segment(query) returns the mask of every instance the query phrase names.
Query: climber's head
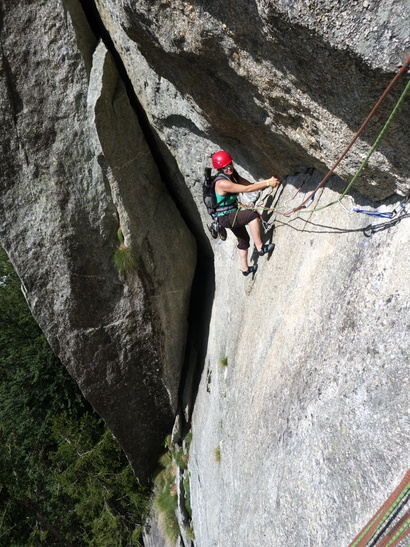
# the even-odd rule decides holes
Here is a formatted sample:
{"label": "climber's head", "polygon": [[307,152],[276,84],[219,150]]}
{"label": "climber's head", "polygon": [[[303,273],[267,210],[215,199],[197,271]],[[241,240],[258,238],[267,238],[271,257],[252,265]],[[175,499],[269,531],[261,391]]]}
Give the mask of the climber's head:
{"label": "climber's head", "polygon": [[232,158],[227,152],[223,151],[219,151],[212,155],[212,164],[215,169],[222,169],[227,166],[227,165],[232,163],[233,159]]}

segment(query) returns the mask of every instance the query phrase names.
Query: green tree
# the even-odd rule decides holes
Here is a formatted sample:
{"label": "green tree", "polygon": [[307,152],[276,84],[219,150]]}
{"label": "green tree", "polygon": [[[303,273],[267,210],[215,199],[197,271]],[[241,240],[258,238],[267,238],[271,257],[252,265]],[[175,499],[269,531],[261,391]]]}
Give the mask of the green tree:
{"label": "green tree", "polygon": [[55,420],[53,432],[58,444],[58,449],[52,457],[58,473],[58,480],[67,494],[75,503],[75,513],[81,525],[81,539],[84,544],[102,547],[116,545],[138,545],[147,506],[147,491],[139,486],[124,455],[115,439],[109,430],[101,427],[101,421],[86,413],[79,421],[66,419],[62,417]]}
{"label": "green tree", "polygon": [[[11,547],[51,545],[135,545],[145,508],[145,493],[140,489],[122,452],[109,431],[82,396],[77,386],[50,348],[45,337],[34,320],[20,289],[20,282],[4,252],[0,247],[0,544]],[[103,507],[95,501],[103,491]],[[82,484],[80,489],[77,473],[81,471]],[[116,517],[110,520],[108,509]],[[93,502],[95,506],[88,514]],[[119,508],[116,512],[110,507]]]}
{"label": "green tree", "polygon": [[38,545],[38,541],[48,537],[48,545],[61,544],[63,535],[58,530],[58,515],[66,504],[65,497],[58,494],[49,472],[48,452],[56,446],[50,435],[53,416],[68,413],[79,418],[90,407],[82,397],[76,385],[51,350],[43,334],[32,317],[21,291],[20,281],[4,251],[0,249],[0,466],[0,544],[21,546],[24,538],[25,545]]}

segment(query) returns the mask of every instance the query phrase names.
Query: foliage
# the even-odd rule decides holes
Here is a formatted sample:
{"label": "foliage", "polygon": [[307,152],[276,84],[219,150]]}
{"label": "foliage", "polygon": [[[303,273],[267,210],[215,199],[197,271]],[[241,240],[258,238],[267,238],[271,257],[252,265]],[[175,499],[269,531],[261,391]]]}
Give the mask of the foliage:
{"label": "foliage", "polygon": [[225,367],[228,366],[228,357],[224,356],[226,357],[221,358],[219,362],[219,364],[221,367]]}
{"label": "foliage", "polygon": [[[57,538],[60,532],[50,522],[56,522],[58,512],[66,512],[66,500],[56,489],[49,472],[48,452],[55,446],[50,436],[52,417],[58,414],[71,413],[73,417],[78,417],[89,407],[82,398],[76,385],[52,352],[44,336],[31,315],[20,289],[20,282],[4,252],[0,249],[0,420],[1,427],[0,446],[0,510],[2,517],[0,528],[0,544],[21,545],[25,537],[27,545],[34,545],[46,535]],[[51,539],[45,545],[58,544]]]}
{"label": "foliage", "polygon": [[122,275],[126,275],[134,271],[137,267],[137,263],[135,258],[132,252],[129,248],[125,246],[123,234],[121,228],[117,232],[117,236],[120,242],[119,248],[114,251],[113,260],[114,265],[118,272]]}
{"label": "foliage", "polygon": [[186,530],[186,536],[189,540],[193,541],[195,540],[195,536],[194,531],[192,527],[193,526],[188,526]]}
{"label": "foliage", "polygon": [[158,512],[159,518],[158,518],[160,527],[164,536],[171,544],[175,544],[180,534],[179,526],[176,515],[177,503],[177,495],[175,481],[175,463],[172,470],[164,470],[161,474],[158,484],[162,484],[163,486],[157,489],[154,504]]}
{"label": "foliage", "polygon": [[[190,430],[183,440],[182,447],[177,444],[173,445],[170,434],[165,440],[164,445],[168,450],[159,458],[159,464],[161,468],[156,477],[154,483],[154,506],[156,510],[160,531],[169,544],[175,544],[181,533],[178,522],[177,514],[179,511],[183,513],[190,523],[185,529],[185,536],[194,539],[194,534],[191,521],[192,517],[192,512],[190,498],[190,476],[188,470],[189,450],[192,439],[192,433]],[[178,507],[178,491],[179,489],[180,500],[184,499],[184,504],[185,508]],[[177,481],[177,473],[180,480]]]}
{"label": "foliage", "polygon": [[74,510],[77,518],[81,525],[81,539],[84,544],[100,546],[123,545],[137,545],[147,510],[147,492],[138,485],[125,457],[114,437],[108,429],[102,427],[102,421],[86,413],[80,421],[59,417],[54,420],[53,434],[58,444],[58,448],[51,458],[56,467],[57,479],[66,493],[75,503]]}
{"label": "foliage", "polygon": [[158,474],[155,480],[154,497],[154,506],[157,511],[159,525],[163,535],[171,544],[175,544],[180,534],[179,526],[176,515],[178,500],[176,482],[176,465],[173,456],[169,438],[164,444],[170,449],[160,458],[159,464],[164,468]]}
{"label": "foliage", "polygon": [[115,267],[121,275],[126,275],[130,273],[135,270],[137,266],[136,261],[130,249],[125,246],[121,244],[120,247],[115,250],[113,259]]}
{"label": "foliage", "polygon": [[187,456],[184,452],[182,448],[181,448],[174,453],[174,458],[177,465],[182,471],[186,469],[188,461],[188,457]]}
{"label": "foliage", "polygon": [[184,478],[183,482],[185,497],[185,507],[190,517],[192,517],[191,497],[190,488],[190,473],[189,475],[188,472]]}
{"label": "foliage", "polygon": [[31,315],[20,288],[20,282],[4,252],[0,250],[0,545],[36,547],[40,545],[96,545],[137,545],[145,510],[146,493],[139,487],[125,458],[111,434],[82,397],[78,387],[53,353],[41,331]]}
{"label": "foliage", "polygon": [[184,442],[186,451],[189,452],[191,443],[192,441],[192,431],[190,430],[186,436],[185,435]]}

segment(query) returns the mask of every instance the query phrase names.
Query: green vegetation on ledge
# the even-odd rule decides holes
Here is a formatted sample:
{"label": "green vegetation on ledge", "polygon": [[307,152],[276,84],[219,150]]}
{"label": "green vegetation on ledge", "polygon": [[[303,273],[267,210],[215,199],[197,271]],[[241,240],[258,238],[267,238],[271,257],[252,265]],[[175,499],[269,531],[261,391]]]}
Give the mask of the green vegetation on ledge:
{"label": "green vegetation on ledge", "polygon": [[117,236],[120,243],[120,245],[115,251],[113,257],[113,261],[114,265],[117,270],[121,275],[125,276],[133,271],[137,268],[137,264],[134,256],[132,252],[129,248],[125,246],[123,234],[120,227],[117,232]]}
{"label": "green vegetation on ledge", "polygon": [[[190,501],[190,477],[187,469],[189,456],[189,448],[193,433],[189,432],[182,443],[182,447],[171,443],[171,435],[166,438],[165,445],[167,452],[159,459],[159,464],[161,468],[156,477],[154,483],[154,507],[158,516],[158,521],[161,533],[165,540],[174,545],[177,541],[179,536],[183,534],[191,541],[194,537],[191,520],[192,512]],[[183,504],[178,506],[178,497],[183,500]],[[180,525],[181,521],[185,523],[182,531]]]}

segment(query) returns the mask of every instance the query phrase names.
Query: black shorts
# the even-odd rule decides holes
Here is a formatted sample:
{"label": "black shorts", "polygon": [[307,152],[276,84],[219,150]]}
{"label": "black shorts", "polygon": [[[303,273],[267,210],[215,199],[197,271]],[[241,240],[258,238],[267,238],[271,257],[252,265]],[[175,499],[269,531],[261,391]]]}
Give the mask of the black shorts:
{"label": "black shorts", "polygon": [[245,226],[256,218],[260,218],[259,214],[256,210],[248,209],[240,209],[218,217],[218,221],[220,225],[231,230],[237,238],[238,242],[237,249],[245,250],[249,248],[250,244],[250,238]]}

